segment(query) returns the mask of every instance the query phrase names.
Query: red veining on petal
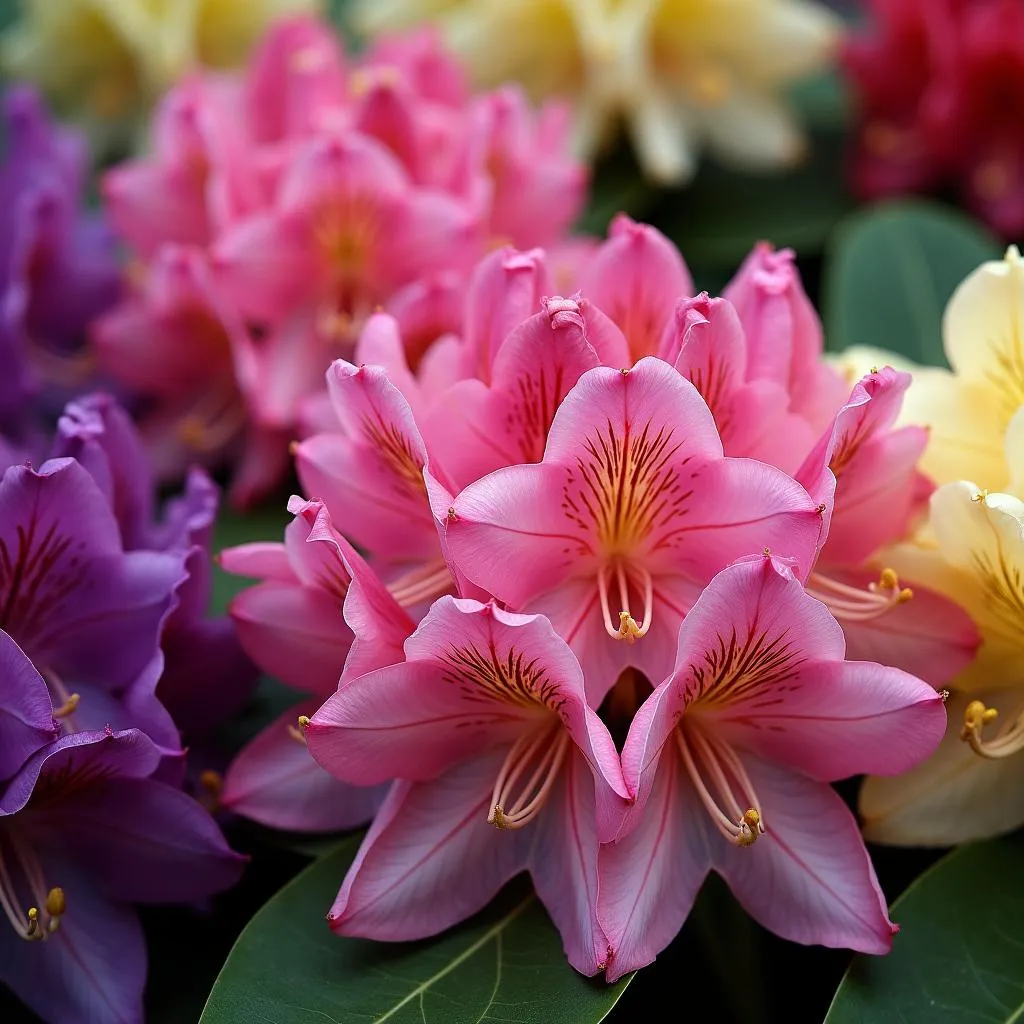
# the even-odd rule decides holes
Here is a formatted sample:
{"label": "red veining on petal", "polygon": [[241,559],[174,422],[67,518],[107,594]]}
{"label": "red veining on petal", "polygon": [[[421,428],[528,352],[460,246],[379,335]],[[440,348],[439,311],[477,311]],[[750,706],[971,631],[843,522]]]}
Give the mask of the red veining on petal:
{"label": "red veining on petal", "polygon": [[443,660],[447,667],[442,677],[447,681],[458,686],[468,699],[487,702],[499,701],[526,707],[541,706],[558,713],[566,701],[538,659],[528,659],[524,653],[512,647],[502,656],[492,643],[485,652],[473,646],[447,648],[443,655]]}
{"label": "red veining on petal", "polygon": [[[703,653],[703,664],[693,666],[687,684],[688,704],[692,707],[698,704],[707,709],[726,706],[735,702],[748,701],[755,706],[766,706],[778,703],[780,684],[795,678],[797,670],[806,658],[796,653],[786,631],[773,635],[767,630],[759,630],[756,621],[745,640],[741,642],[734,627],[727,638],[719,635],[716,646]],[[771,694],[757,703],[757,694],[769,688]]]}
{"label": "red veining on petal", "polygon": [[658,528],[685,514],[687,501],[693,490],[683,490],[683,483],[673,458],[681,447],[670,428],[663,426],[657,429],[649,422],[636,432],[627,421],[621,438],[612,422],[608,421],[605,429],[587,438],[563,489],[562,508],[569,519],[588,533],[595,529],[600,547],[606,555],[631,553]]}
{"label": "red veining on petal", "polygon": [[538,462],[542,459],[547,437],[559,400],[563,393],[563,367],[557,366],[550,382],[544,367],[539,368],[538,372],[520,377],[516,382],[514,405],[508,416],[511,432],[516,438],[522,462],[529,463]]}
{"label": "red veining on petal", "polygon": [[713,415],[719,433],[723,440],[729,436],[733,417],[734,407],[723,401],[728,389],[728,371],[719,361],[712,359],[705,368],[697,367],[690,372],[689,379],[705,401]]}
{"label": "red veining on petal", "polygon": [[400,489],[426,498],[427,494],[425,481],[423,475],[423,465],[414,452],[410,440],[395,423],[386,423],[383,419],[366,417],[363,421],[363,430],[365,435],[400,481],[402,485]]}

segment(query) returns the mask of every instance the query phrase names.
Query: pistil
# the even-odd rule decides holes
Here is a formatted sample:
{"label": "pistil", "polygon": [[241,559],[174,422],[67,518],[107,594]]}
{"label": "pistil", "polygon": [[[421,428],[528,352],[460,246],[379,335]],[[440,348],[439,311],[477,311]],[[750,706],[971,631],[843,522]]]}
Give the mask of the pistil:
{"label": "pistil", "polygon": [[712,739],[699,728],[679,727],[675,733],[678,748],[685,768],[701,802],[715,826],[730,842],[743,847],[752,845],[765,831],[758,798],[750,779],[739,758],[727,743]]}
{"label": "pistil", "polygon": [[[543,807],[557,779],[570,745],[570,738],[558,722],[551,726],[534,729],[520,737],[512,746],[502,766],[492,792],[488,822],[500,829],[520,829],[534,819]],[[532,764],[533,770],[525,784],[520,785],[520,781]]]}
{"label": "pistil", "polygon": [[871,582],[866,589],[857,588],[840,582],[820,573],[812,573],[806,588],[807,593],[823,602],[840,622],[868,621],[878,618],[912,599],[913,591],[909,588],[901,588],[896,572],[890,568],[882,569],[878,582]]}
{"label": "pistil", "polygon": [[1012,756],[1024,749],[1024,710],[1018,712],[1006,726],[999,730],[993,739],[985,740],[982,735],[985,726],[995,720],[999,714],[997,709],[987,707],[981,700],[974,700],[967,705],[964,715],[964,722],[961,732],[961,739],[969,744],[973,751],[984,758],[996,760]]}

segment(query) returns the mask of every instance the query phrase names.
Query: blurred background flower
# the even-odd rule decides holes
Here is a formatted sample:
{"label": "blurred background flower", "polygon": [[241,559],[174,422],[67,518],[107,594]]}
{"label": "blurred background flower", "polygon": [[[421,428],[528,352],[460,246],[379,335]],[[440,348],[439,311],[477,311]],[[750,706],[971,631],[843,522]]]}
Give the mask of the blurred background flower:
{"label": "blurred background flower", "polygon": [[39,85],[62,114],[82,121],[101,145],[123,139],[165,89],[188,71],[200,65],[213,68],[231,68],[241,64],[272,20],[285,14],[318,9],[320,0],[179,0],[157,3],[139,0],[22,0],[20,20],[4,34],[1,57],[8,73]]}
{"label": "blurred background flower", "polygon": [[488,87],[512,79],[520,80],[534,100],[561,95],[572,102],[574,140],[579,154],[589,159],[612,142],[621,122],[625,125],[644,171],[659,183],[681,183],[690,178],[705,147],[723,162],[752,170],[790,166],[802,156],[804,139],[784,99],[786,85],[826,66],[837,40],[839,21],[824,6],[804,0],[525,0],[361,0],[356,17],[357,27],[373,35],[433,19],[481,86]]}

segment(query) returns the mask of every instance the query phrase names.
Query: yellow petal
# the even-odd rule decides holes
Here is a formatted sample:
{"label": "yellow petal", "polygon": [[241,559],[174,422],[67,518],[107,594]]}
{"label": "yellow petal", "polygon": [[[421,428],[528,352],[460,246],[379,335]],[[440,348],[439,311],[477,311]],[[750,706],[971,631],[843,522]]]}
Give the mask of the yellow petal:
{"label": "yellow petal", "polygon": [[1024,405],[1012,418],[1007,428],[1005,440],[1005,452],[1007,468],[1010,479],[1008,491],[1018,498],[1024,498]]}
{"label": "yellow petal", "polygon": [[1024,400],[1024,261],[1015,247],[1011,247],[1003,260],[986,262],[960,284],[946,308],[943,323],[943,334],[946,353],[952,367],[962,379],[986,388],[1001,412],[1003,430]]}
{"label": "yellow petal", "polygon": [[[955,696],[948,703],[949,727],[935,755],[913,770],[895,778],[867,777],[861,790],[859,804],[865,838],[879,843],[907,846],[945,846],[1009,832],[1024,822],[1024,753],[997,762],[980,757],[959,737],[967,697]],[[987,703],[1006,705],[1008,694],[994,694]],[[1024,691],[1017,690],[1016,699],[1024,699]]]}

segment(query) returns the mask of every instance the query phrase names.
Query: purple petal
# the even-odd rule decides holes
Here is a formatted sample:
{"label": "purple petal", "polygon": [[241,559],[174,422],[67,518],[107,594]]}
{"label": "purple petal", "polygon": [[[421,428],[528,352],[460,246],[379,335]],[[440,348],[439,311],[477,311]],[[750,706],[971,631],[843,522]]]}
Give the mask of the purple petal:
{"label": "purple petal", "polygon": [[52,714],[52,706],[45,682],[25,655],[9,636],[0,630],[0,779],[10,778],[36,750],[55,739],[59,731]]}

